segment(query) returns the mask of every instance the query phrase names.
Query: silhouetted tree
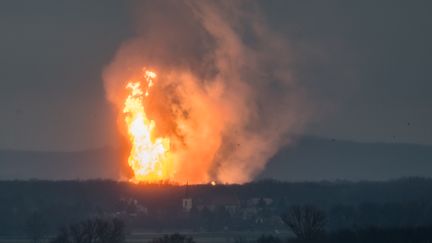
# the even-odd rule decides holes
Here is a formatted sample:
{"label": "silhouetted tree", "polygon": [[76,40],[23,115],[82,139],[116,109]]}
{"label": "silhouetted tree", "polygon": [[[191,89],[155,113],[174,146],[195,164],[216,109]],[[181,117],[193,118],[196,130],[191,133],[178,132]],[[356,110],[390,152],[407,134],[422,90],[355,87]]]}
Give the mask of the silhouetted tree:
{"label": "silhouetted tree", "polygon": [[313,206],[309,205],[297,206],[292,206],[288,209],[286,213],[282,215],[282,219],[289,227],[298,238],[302,240],[310,240],[316,238],[324,233],[324,229],[326,218],[324,212]]}
{"label": "silhouetted tree", "polygon": [[53,243],[121,243],[125,242],[125,228],[123,222],[117,219],[112,219],[108,220],[102,219],[90,219],[61,229],[59,234],[50,242]]}
{"label": "silhouetted tree", "polygon": [[165,235],[160,238],[153,239],[150,243],[195,243],[195,242],[192,237],[187,236],[176,233],[177,234]]}

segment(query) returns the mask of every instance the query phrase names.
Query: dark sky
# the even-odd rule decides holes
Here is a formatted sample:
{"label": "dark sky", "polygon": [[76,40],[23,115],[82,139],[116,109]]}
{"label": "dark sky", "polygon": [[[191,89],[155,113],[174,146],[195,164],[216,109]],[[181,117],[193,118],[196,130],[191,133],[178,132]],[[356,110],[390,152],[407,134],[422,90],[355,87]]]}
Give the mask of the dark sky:
{"label": "dark sky", "polygon": [[[317,109],[314,116],[303,133],[349,140],[432,144],[432,91],[431,59],[432,55],[432,2],[428,1],[275,1],[259,1],[271,27],[285,36],[292,50],[295,76],[299,83],[305,87],[308,96]],[[130,5],[123,1],[17,1],[0,1],[0,115],[0,148],[43,150],[76,150],[115,144],[115,119],[109,105],[104,96],[101,72],[110,61],[121,43],[134,35],[134,24],[130,15]]]}

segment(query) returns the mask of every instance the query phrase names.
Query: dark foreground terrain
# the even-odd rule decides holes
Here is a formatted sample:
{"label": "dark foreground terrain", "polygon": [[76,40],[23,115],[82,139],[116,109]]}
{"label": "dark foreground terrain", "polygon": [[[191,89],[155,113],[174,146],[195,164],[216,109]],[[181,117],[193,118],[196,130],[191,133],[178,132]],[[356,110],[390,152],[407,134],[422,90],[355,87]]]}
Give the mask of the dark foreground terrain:
{"label": "dark foreground terrain", "polygon": [[58,234],[60,228],[90,219],[118,219],[124,224],[126,238],[131,242],[142,242],[168,233],[181,232],[186,235],[190,235],[200,242],[246,241],[256,239],[263,234],[285,240],[291,237],[293,241],[297,235],[290,224],[294,215],[318,215],[320,227],[316,234],[324,242],[340,242],[348,240],[354,243],[356,238],[373,243],[372,237],[390,238],[419,237],[426,234],[432,224],[432,179],[408,178],[383,182],[313,182],[293,183],[273,181],[262,181],[239,185],[196,185],[182,186],[166,184],[135,184],[111,181],[0,181],[0,234],[1,242],[25,242],[26,239],[41,235],[45,238],[51,238]]}

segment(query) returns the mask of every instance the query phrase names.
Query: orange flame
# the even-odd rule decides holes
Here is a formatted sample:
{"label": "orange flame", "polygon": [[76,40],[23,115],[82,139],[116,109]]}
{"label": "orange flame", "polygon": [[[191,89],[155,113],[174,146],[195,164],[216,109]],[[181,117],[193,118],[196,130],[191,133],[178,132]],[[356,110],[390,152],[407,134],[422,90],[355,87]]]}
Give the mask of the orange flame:
{"label": "orange flame", "polygon": [[150,88],[153,86],[156,73],[146,70],[144,76],[146,83],[146,88],[144,93],[140,81],[129,81],[126,86],[129,92],[124,104],[123,112],[124,116],[124,120],[127,126],[128,135],[131,143],[131,149],[128,161],[129,166],[133,169],[134,177],[130,180],[136,182],[144,181],[155,182],[153,181],[169,180],[173,173],[173,168],[172,157],[170,153],[170,142],[169,138],[161,137],[154,137],[154,131],[156,126],[155,122],[147,117],[143,101],[144,98],[149,95]]}

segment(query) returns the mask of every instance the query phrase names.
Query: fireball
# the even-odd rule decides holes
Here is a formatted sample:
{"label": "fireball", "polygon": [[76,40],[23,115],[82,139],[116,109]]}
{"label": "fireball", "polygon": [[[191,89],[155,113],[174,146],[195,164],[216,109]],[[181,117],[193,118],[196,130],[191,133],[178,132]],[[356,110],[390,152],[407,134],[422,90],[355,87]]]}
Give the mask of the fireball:
{"label": "fireball", "polygon": [[[131,181],[137,182],[144,181],[151,182],[167,180],[173,176],[173,164],[172,157],[170,153],[170,139],[165,137],[155,137],[155,131],[156,125],[154,121],[148,118],[146,112],[143,101],[150,93],[150,89],[153,85],[156,77],[156,73],[148,70],[144,70],[143,78],[143,82],[139,80],[133,80],[128,82],[126,86],[128,95],[124,102],[124,106],[123,110],[124,120],[126,124],[128,137],[130,141],[131,147],[130,153],[128,159],[128,163],[133,171],[133,177]],[[145,91],[142,90],[145,85]]]}

